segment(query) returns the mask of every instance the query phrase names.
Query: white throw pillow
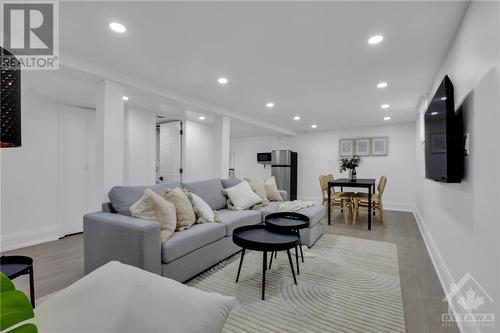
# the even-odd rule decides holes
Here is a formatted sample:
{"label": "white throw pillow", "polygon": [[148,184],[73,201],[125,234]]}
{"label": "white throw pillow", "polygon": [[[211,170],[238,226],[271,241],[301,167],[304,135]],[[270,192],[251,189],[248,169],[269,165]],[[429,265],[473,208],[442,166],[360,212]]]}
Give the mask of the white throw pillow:
{"label": "white throw pillow", "polygon": [[265,181],[265,188],[266,194],[269,200],[272,201],[283,201],[283,199],[277,187],[276,181],[274,176],[271,177]]}
{"label": "white throw pillow", "polygon": [[262,199],[253,191],[247,181],[242,181],[242,182],[232,187],[225,189],[224,192],[229,198],[233,204],[236,210],[244,210],[249,208],[257,204],[262,203]]}
{"label": "white throw pillow", "polygon": [[215,216],[214,212],[210,206],[201,198],[197,195],[193,193],[191,193],[191,202],[195,211],[197,219],[197,223],[215,222]]}
{"label": "white throw pillow", "polygon": [[161,226],[161,237],[164,242],[171,237],[175,230],[177,222],[175,206],[158,194],[150,189],[146,189],[140,200],[135,203],[130,207],[131,215],[134,217],[150,220],[158,221]]}

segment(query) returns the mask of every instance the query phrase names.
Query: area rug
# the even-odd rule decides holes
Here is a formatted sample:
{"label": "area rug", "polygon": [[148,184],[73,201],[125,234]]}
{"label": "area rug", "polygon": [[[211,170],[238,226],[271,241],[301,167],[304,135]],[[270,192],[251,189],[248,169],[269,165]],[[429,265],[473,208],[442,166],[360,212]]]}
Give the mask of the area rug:
{"label": "area rug", "polygon": [[224,332],[379,332],[405,332],[405,326],[399,276],[396,244],[334,235],[324,234],[314,246],[305,253],[305,263],[301,263],[297,286],[294,284],[286,252],[280,252],[271,270],[266,272],[266,301],[261,301],[262,253],[249,251],[245,255],[239,282],[235,283],[240,254],[235,256],[193,279],[188,284],[202,290],[236,297],[238,304],[231,313],[224,328]]}

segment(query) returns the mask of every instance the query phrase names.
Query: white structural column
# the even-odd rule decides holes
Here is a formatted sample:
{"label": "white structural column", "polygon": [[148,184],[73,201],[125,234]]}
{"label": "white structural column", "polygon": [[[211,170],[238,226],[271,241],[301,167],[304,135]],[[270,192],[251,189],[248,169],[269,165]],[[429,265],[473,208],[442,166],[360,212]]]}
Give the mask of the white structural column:
{"label": "white structural column", "polygon": [[124,108],[123,95],[124,91],[123,86],[113,82],[105,80],[99,84],[97,93],[96,112],[96,198],[102,202],[108,201],[107,193],[111,187],[118,185],[123,185],[124,181]]}
{"label": "white structural column", "polygon": [[214,147],[215,169],[216,175],[222,178],[229,178],[230,156],[230,118],[223,116],[221,117],[216,117],[214,125]]}

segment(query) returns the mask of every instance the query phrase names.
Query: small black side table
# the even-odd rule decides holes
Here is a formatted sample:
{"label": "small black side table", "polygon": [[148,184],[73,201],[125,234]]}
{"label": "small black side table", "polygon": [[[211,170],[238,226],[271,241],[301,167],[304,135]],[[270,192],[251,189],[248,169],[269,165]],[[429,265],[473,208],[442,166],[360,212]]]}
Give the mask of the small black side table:
{"label": "small black side table", "polygon": [[30,291],[30,298],[33,309],[35,306],[34,279],[33,274],[33,259],[29,257],[25,256],[0,256],[0,271],[6,275],[11,280],[22,275],[29,275]]}
{"label": "small black side table", "polygon": [[[299,238],[299,242],[298,246],[300,249],[301,259],[303,263],[304,261],[302,246],[300,236],[300,229],[303,229],[309,227],[310,221],[309,217],[299,213],[293,212],[278,212],[267,215],[265,219],[265,223],[269,230],[277,232],[296,233]],[[298,251],[297,247],[295,247],[297,274],[300,275],[299,266]],[[271,270],[273,256],[272,252],[269,267]],[[277,253],[274,253],[275,258],[276,257]]]}
{"label": "small black side table", "polygon": [[252,225],[236,228],[233,232],[233,242],[238,246],[242,247],[242,252],[236,279],[236,284],[238,281],[246,249],[263,252],[262,281],[262,300],[265,300],[265,284],[267,265],[267,252],[287,251],[289,261],[295,285],[297,284],[290,252],[290,249],[296,247],[299,241],[299,239],[297,235],[293,233],[278,233],[267,230],[265,225]]}

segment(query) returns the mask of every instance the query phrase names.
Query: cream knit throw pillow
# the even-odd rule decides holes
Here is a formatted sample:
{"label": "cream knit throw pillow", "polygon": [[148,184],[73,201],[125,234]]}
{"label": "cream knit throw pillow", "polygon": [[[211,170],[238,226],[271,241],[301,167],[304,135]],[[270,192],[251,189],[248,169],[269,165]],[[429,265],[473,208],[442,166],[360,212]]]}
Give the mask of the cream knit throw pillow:
{"label": "cream knit throw pillow", "polygon": [[190,200],[188,196],[191,194],[186,194],[183,190],[179,188],[174,189],[167,189],[163,196],[165,199],[174,205],[176,210],[177,224],[176,230],[179,231],[183,230],[188,229],[193,226],[196,222],[196,217]]}
{"label": "cream knit throw pillow", "polygon": [[253,180],[248,178],[244,178],[249,184],[252,190],[261,198],[263,203],[268,203],[269,201],[268,197],[266,193],[265,185],[264,181],[260,180]]}
{"label": "cream knit throw pillow", "polygon": [[282,199],[280,192],[278,190],[274,175],[265,181],[265,188],[266,194],[269,200],[272,201],[283,201],[283,197]]}
{"label": "cream knit throw pillow", "polygon": [[161,237],[162,241],[169,239],[175,231],[177,222],[175,205],[167,201],[161,196],[150,189],[146,189],[141,199],[132,205],[130,209],[132,217],[135,217],[150,220],[158,221],[161,226]]}

